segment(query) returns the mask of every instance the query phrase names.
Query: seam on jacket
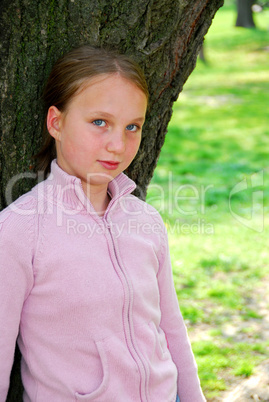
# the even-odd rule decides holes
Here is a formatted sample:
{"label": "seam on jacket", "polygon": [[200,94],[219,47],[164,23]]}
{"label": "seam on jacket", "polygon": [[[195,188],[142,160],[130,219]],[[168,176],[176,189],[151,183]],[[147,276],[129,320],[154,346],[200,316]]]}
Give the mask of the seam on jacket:
{"label": "seam on jacket", "polygon": [[[31,360],[28,359],[29,353],[28,345],[26,344],[23,331],[21,327],[20,330],[20,336],[24,345],[27,358],[26,360],[28,361],[27,367],[29,371],[33,374],[33,372],[29,364],[29,361]],[[32,375],[32,379],[34,379],[35,383],[35,396],[33,402],[35,402],[37,401],[38,389],[38,384],[37,380],[34,375]]]}

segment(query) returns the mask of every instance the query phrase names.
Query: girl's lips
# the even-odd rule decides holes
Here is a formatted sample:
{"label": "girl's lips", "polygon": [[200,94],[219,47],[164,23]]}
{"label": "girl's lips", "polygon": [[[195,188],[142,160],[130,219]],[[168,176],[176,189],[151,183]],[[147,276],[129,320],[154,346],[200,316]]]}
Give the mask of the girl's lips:
{"label": "girl's lips", "polygon": [[105,168],[109,170],[116,170],[118,168],[119,164],[119,162],[107,161],[99,160],[99,163]]}

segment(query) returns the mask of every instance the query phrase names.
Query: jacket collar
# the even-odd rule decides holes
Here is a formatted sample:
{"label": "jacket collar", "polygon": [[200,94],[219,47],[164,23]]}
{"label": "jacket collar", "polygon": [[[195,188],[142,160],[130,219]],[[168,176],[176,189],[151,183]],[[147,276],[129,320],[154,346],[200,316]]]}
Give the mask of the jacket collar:
{"label": "jacket collar", "polygon": [[[47,194],[51,200],[53,198],[54,203],[62,204],[69,209],[84,210],[88,212],[93,212],[93,208],[89,200],[84,193],[80,179],[75,176],[70,175],[60,168],[55,158],[51,164],[51,172],[46,181],[47,187]],[[111,209],[112,205],[123,196],[131,193],[136,187],[135,183],[123,173],[120,173],[117,177],[110,182],[108,186],[108,192],[111,198],[111,201],[108,208]]]}

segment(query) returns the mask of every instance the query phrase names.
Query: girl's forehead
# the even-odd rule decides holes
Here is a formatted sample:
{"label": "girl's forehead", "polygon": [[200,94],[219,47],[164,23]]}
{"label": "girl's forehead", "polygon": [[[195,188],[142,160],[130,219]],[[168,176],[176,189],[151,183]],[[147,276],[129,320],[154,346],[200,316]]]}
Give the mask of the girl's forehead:
{"label": "girl's forehead", "polygon": [[115,73],[105,73],[99,74],[93,77],[87,78],[82,81],[79,89],[77,93],[82,91],[87,88],[94,86],[97,84],[104,84],[105,87],[107,83],[109,86],[113,81],[117,82],[117,81],[127,85],[131,85],[143,92],[146,97],[147,97],[147,95],[144,91],[138,84],[136,81],[131,79],[118,72]]}
{"label": "girl's forehead", "polygon": [[111,73],[107,74],[99,74],[93,77],[88,78],[81,80],[77,90],[72,97],[69,102],[69,104],[79,96],[91,93],[91,86],[95,93],[99,91],[102,93],[106,93],[106,91],[110,91],[110,89],[115,92],[115,91],[119,91],[126,86],[130,88],[136,92],[136,90],[144,95],[146,99],[146,105],[148,102],[147,94],[143,90],[137,83],[132,80],[127,78],[119,73]]}
{"label": "girl's forehead", "polygon": [[74,95],[76,96],[77,95],[87,88],[97,83],[105,81],[108,77],[112,76],[112,74],[99,74],[93,77],[85,78],[84,78],[78,81],[77,84],[78,89],[77,90]]}
{"label": "girl's forehead", "polygon": [[66,112],[70,111],[71,107],[79,108],[100,107],[114,107],[115,111],[119,105],[122,109],[128,103],[132,109],[142,108],[143,110],[147,108],[147,97],[143,90],[135,83],[119,74],[101,74],[97,76],[89,79],[82,80],[79,88],[70,100],[66,109]]}
{"label": "girl's forehead", "polygon": [[90,87],[100,83],[104,82],[110,77],[114,76],[116,74],[98,74],[93,77],[79,79],[76,83],[76,89],[74,93],[72,94],[68,100],[67,104],[67,108],[69,108],[70,104],[72,104],[75,99],[83,93],[85,93],[85,90],[90,88]]}

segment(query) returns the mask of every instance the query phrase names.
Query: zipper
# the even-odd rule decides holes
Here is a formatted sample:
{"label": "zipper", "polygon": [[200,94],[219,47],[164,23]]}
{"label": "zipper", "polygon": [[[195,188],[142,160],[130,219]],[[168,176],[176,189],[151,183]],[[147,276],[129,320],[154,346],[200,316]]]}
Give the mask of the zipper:
{"label": "zipper", "polygon": [[[112,198],[103,217],[101,219],[98,215],[93,214],[92,216],[100,226],[101,223],[105,225],[111,241],[113,253],[115,258],[118,269],[113,265],[118,276],[122,284],[124,292],[124,307],[123,322],[126,344],[130,353],[138,368],[140,375],[140,394],[141,402],[150,402],[148,391],[149,374],[147,374],[147,368],[145,363],[135,344],[135,338],[133,329],[131,324],[132,320],[131,316],[132,310],[131,293],[132,295],[131,287],[128,276],[119,260],[119,257],[117,251],[116,243],[111,229],[112,227],[108,220],[108,214],[114,206],[118,200],[130,192],[134,188],[128,187],[125,190],[120,192],[116,197]],[[84,192],[81,182],[79,187],[82,192],[84,200],[86,200],[87,212],[88,210],[88,205],[91,205]],[[78,199],[81,201],[79,195],[77,194]]]}
{"label": "zipper", "polygon": [[124,292],[124,303],[123,320],[124,332],[127,346],[130,353],[138,368],[140,375],[141,382],[140,383],[140,393],[141,401],[149,402],[148,391],[148,376],[146,366],[140,353],[139,352],[134,339],[134,334],[132,328],[132,292],[130,282],[126,273],[119,259],[117,251],[116,242],[113,236],[110,223],[105,219],[104,220],[105,224],[111,240],[113,252],[117,265],[116,271],[122,284]]}

